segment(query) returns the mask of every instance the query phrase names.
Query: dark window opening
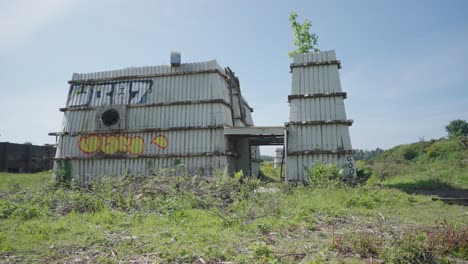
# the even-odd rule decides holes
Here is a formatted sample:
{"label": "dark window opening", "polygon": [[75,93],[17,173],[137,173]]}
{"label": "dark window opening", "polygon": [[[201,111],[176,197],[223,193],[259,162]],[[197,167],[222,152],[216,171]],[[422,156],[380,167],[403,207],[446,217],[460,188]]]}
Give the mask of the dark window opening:
{"label": "dark window opening", "polygon": [[109,126],[109,127],[114,125],[118,123],[120,119],[120,116],[118,111],[114,109],[110,109],[105,111],[102,113],[101,119],[104,125]]}

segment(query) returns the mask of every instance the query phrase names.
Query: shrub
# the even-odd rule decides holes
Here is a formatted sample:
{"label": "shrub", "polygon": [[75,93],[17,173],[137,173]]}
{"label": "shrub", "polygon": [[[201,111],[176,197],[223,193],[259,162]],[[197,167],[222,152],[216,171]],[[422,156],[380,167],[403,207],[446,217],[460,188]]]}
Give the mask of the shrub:
{"label": "shrub", "polygon": [[100,211],[103,207],[103,205],[101,201],[100,201],[94,196],[90,194],[86,193],[82,191],[77,191],[71,195],[71,202],[72,210],[76,212],[82,213],[89,212],[95,212]]}
{"label": "shrub", "polygon": [[338,184],[340,182],[343,175],[344,171],[343,169],[338,168],[336,164],[318,164],[310,169],[304,168],[307,177],[307,181],[311,186],[318,187],[325,187]]}
{"label": "shrub", "polygon": [[[464,147],[462,141],[458,140],[439,140],[427,148],[426,149],[426,153],[428,157],[432,158],[445,157],[443,158],[456,157],[457,155],[453,153],[457,153],[463,151]],[[463,155],[460,156],[463,157]]]}
{"label": "shrub", "polygon": [[1,201],[0,202],[0,219],[6,219],[10,217],[18,207],[17,205],[13,203],[8,201],[3,200]]}
{"label": "shrub", "polygon": [[404,159],[409,161],[414,159],[418,156],[419,152],[419,149],[414,145],[403,145],[399,148],[399,152]]}

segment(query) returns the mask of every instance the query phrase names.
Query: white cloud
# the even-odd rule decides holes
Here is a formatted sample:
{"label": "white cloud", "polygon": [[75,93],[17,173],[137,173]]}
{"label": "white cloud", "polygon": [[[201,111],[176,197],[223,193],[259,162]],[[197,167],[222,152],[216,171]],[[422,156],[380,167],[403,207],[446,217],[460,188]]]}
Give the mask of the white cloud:
{"label": "white cloud", "polygon": [[0,48],[9,48],[25,40],[33,33],[37,31],[44,26],[59,19],[64,17],[71,10],[74,5],[75,0],[5,0],[0,1]]}

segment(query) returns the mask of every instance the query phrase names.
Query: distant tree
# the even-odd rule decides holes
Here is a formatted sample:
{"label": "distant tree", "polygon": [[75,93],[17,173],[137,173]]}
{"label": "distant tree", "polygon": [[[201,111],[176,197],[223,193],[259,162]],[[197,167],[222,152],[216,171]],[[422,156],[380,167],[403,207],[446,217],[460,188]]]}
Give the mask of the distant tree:
{"label": "distant tree", "polygon": [[468,134],[468,124],[465,120],[457,119],[459,120],[454,120],[449,123],[450,124],[445,127],[449,135],[449,137],[464,136],[466,137]]}
{"label": "distant tree", "polygon": [[376,157],[380,154],[384,152],[384,150],[379,148],[374,149],[376,150],[357,150],[355,154],[354,155],[355,160],[369,160]]}
{"label": "distant tree", "polygon": [[293,32],[293,45],[298,48],[288,53],[288,56],[293,59],[294,53],[306,53],[311,51],[316,52],[321,51],[316,47],[318,40],[318,36],[314,33],[310,33],[309,31],[312,25],[310,20],[306,19],[304,20],[303,25],[297,21],[298,14],[294,11],[289,15],[289,20],[291,24]]}

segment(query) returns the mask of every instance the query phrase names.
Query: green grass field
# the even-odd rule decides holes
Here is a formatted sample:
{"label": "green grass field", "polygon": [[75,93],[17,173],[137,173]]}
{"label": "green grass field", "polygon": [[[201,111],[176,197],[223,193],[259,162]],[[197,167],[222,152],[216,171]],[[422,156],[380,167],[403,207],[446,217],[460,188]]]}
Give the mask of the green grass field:
{"label": "green grass field", "polygon": [[[277,181],[279,173],[268,163],[263,164],[264,177],[257,179],[223,178],[219,175],[213,178],[185,175],[168,177],[157,174],[147,178],[108,178],[87,188],[71,185],[59,186],[52,180],[50,172],[38,174],[0,174],[0,262],[11,263],[192,263],[221,263],[366,263],[372,259],[389,263],[455,263],[468,260],[468,207],[431,200],[440,191],[466,191],[468,174],[462,161],[467,158],[465,147],[449,153],[454,157],[424,157],[429,144],[414,157],[414,153],[405,157],[405,151],[392,150],[374,160],[361,163],[360,176],[370,178],[360,186],[352,187],[337,182],[316,186],[293,185]],[[422,195],[413,190],[433,190]]]}

